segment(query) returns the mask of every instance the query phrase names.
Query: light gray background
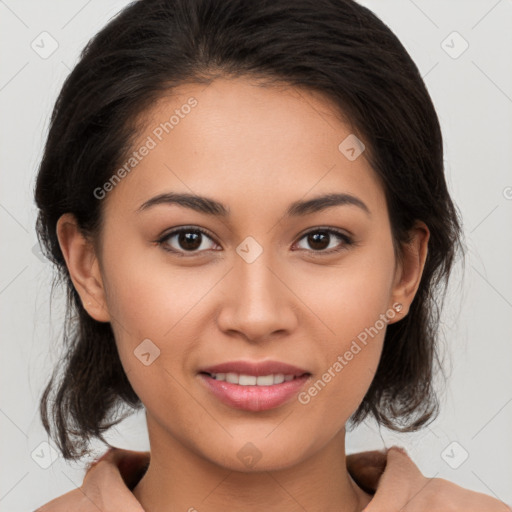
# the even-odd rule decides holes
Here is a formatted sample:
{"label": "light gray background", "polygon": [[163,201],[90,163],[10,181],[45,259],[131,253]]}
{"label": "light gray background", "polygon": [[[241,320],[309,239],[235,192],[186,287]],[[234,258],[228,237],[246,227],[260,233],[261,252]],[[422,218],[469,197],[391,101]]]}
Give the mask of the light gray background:
{"label": "light gray background", "polygon": [[[348,452],[400,444],[406,448],[425,476],[445,478],[470,489],[490,494],[512,504],[512,319],[512,0],[366,0],[361,2],[375,11],[399,37],[419,67],[435,103],[443,128],[447,179],[454,198],[462,213],[469,252],[464,277],[458,267],[443,315],[443,330],[448,372],[452,368],[448,390],[442,396],[442,413],[432,426],[416,434],[391,433],[369,422],[347,436]],[[50,114],[58,91],[86,42],[127,2],[88,0],[56,1],[0,0],[0,37],[2,53],[0,69],[0,103],[2,110],[0,157],[1,166],[0,211],[1,254],[0,267],[1,390],[0,405],[1,456],[0,511],[28,511],[81,484],[83,473],[82,465],[64,463],[62,457],[53,458],[37,410],[39,396],[56,357],[62,320],[62,301],[55,300],[50,319],[48,300],[51,280],[50,265],[37,257],[32,191]],[[143,414],[131,418],[108,436],[115,445],[139,450],[148,448]],[[44,59],[30,47],[33,41],[42,46],[40,33],[47,31],[59,45],[50,57]],[[467,41],[468,49],[459,55]]]}

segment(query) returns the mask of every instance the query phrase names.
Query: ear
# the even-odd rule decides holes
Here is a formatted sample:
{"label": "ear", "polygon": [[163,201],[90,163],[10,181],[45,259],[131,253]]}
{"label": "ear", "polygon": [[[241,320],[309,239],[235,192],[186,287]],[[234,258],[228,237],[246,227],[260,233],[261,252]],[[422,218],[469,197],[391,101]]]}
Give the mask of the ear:
{"label": "ear", "polygon": [[428,251],[428,241],[430,237],[430,232],[426,224],[420,221],[416,222],[409,232],[409,241],[402,244],[402,257],[397,261],[394,284],[393,286],[391,307],[398,303],[403,305],[401,310],[390,323],[395,322],[406,316],[418,289],[421,279]]}
{"label": "ear", "polygon": [[74,215],[67,213],[59,218],[56,228],[58,240],[73,284],[81,298],[83,306],[92,318],[101,322],[107,322],[111,320],[107,307],[104,290],[98,259],[92,242],[85,237],[81,231]]}

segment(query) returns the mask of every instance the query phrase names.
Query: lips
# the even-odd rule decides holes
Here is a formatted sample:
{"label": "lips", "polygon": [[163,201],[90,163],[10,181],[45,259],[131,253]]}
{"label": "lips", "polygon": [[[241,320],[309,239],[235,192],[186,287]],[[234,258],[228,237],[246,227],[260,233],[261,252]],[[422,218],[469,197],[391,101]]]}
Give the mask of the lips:
{"label": "lips", "polygon": [[232,361],[200,369],[199,376],[201,381],[209,392],[223,403],[233,408],[256,412],[276,408],[290,401],[305,385],[311,375],[307,370],[285,363],[274,361],[255,362],[245,361]]}
{"label": "lips", "polygon": [[214,374],[223,373],[232,373],[256,376],[265,376],[275,374],[291,375],[295,377],[299,377],[310,372],[306,370],[289,364],[276,361],[250,362],[252,361],[232,361],[211,366],[200,369],[200,373]]}

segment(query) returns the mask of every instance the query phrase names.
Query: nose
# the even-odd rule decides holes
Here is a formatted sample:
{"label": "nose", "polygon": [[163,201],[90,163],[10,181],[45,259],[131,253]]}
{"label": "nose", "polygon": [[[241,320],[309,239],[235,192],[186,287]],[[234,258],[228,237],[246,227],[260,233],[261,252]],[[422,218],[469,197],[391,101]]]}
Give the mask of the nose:
{"label": "nose", "polygon": [[271,251],[264,251],[254,262],[249,263],[237,257],[233,268],[224,281],[223,300],[220,313],[217,319],[219,328],[224,332],[232,335],[236,333],[251,342],[259,343],[268,339],[287,335],[295,329],[298,322],[297,314],[300,310],[299,306],[300,302],[294,292],[290,272],[278,266],[267,256]]}

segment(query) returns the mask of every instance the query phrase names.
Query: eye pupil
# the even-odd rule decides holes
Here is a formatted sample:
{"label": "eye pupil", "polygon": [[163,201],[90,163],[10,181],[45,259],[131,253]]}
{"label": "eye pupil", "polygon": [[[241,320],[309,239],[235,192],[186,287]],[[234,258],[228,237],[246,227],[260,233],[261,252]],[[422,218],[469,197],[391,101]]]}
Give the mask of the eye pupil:
{"label": "eye pupil", "polygon": [[325,232],[316,232],[308,235],[308,242],[312,248],[321,250],[326,248],[329,244],[329,234]]}
{"label": "eye pupil", "polygon": [[185,250],[194,250],[201,246],[201,232],[194,232],[188,231],[186,232],[181,232],[178,236],[178,240],[181,248]]}

